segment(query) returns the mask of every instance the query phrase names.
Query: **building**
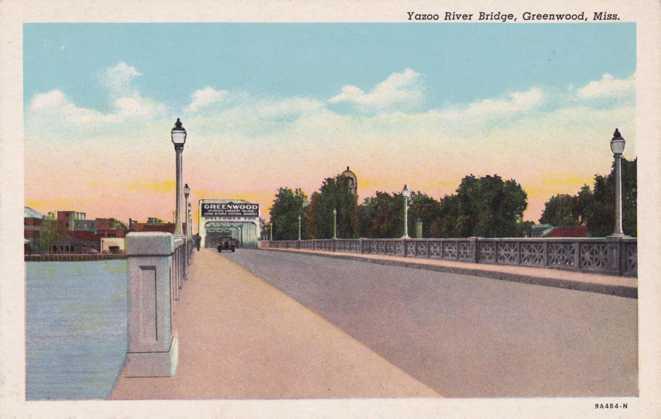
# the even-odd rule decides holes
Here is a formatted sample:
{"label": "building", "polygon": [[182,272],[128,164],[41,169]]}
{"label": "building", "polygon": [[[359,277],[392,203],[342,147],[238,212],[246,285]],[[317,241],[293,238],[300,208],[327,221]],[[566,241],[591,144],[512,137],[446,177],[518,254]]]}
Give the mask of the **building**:
{"label": "building", "polygon": [[141,223],[136,220],[129,219],[129,232],[165,232],[174,234],[175,228],[174,223],[166,223],[159,219],[155,217],[149,217],[146,223]]}
{"label": "building", "polygon": [[544,237],[588,237],[588,233],[587,226],[561,226],[559,227],[553,227],[552,230]]}
{"label": "building", "polygon": [[42,233],[44,229],[44,215],[29,207],[24,207],[24,238],[28,242],[26,244],[32,249],[37,248]]}
{"label": "building", "polygon": [[201,199],[198,206],[198,229],[202,247],[216,247],[223,238],[231,237],[239,241],[239,246],[256,248],[259,240],[261,229],[259,214],[259,204],[243,200],[215,199]]}
{"label": "building", "polygon": [[82,212],[74,211],[57,211],[57,219],[58,229],[62,230],[75,231],[75,224],[77,220],[86,220],[86,213]]}
{"label": "building", "polygon": [[104,237],[100,239],[100,251],[103,253],[123,253],[125,250],[125,238],[110,238]]}
{"label": "building", "polygon": [[550,224],[536,224],[531,227],[531,237],[543,237],[549,233],[553,228],[554,227]]}
{"label": "building", "polygon": [[113,218],[95,218],[95,229],[96,233],[99,238],[104,237],[125,237],[128,230],[125,224]]}
{"label": "building", "polygon": [[354,195],[357,195],[357,178],[356,174],[352,171],[350,170],[349,166],[347,166],[345,171],[341,173],[341,177],[342,176],[348,179],[349,187],[351,191]]}
{"label": "building", "polygon": [[531,227],[531,237],[589,237],[587,226],[555,226],[548,224],[538,224]]}
{"label": "building", "polygon": [[98,237],[93,232],[85,231],[65,231],[48,244],[48,253],[98,253],[100,248],[100,243]]}
{"label": "building", "polygon": [[85,231],[96,232],[96,224],[95,220],[79,219],[78,220],[74,220],[74,231]]}

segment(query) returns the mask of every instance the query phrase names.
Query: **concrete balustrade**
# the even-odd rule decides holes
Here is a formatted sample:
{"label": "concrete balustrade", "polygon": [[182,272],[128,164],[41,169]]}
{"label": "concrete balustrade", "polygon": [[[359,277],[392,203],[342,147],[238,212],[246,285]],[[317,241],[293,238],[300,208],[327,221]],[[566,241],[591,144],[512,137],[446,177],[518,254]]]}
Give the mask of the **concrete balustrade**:
{"label": "concrete balustrade", "polygon": [[324,239],[264,241],[262,245],[273,248],[288,248],[350,253],[373,254],[421,258],[454,260],[463,262],[514,265],[602,273],[613,275],[637,276],[637,238],[491,238],[469,237],[464,238],[412,239]]}
{"label": "concrete balustrade", "polygon": [[175,297],[179,297],[183,278],[186,270],[185,253],[185,240],[179,237],[175,238],[172,234],[159,232],[145,232],[143,233],[129,233],[126,237],[126,255],[128,259],[128,347],[126,371],[128,377],[142,377],[173,376],[176,371],[178,359],[178,338],[173,322],[173,306]]}

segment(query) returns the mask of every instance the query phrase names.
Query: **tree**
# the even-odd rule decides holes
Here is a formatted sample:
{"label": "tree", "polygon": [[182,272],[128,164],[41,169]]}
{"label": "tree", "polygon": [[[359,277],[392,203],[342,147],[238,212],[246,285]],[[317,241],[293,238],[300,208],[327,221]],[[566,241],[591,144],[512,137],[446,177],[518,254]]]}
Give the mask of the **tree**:
{"label": "tree", "polygon": [[308,221],[315,232],[315,237],[320,238],[331,238],[333,235],[333,209],[337,209],[337,234],[339,238],[355,238],[359,236],[358,226],[357,197],[351,191],[348,178],[340,175],[333,178],[326,178],[323,182],[313,205],[310,205]]}
{"label": "tree", "polygon": [[[614,230],[615,214],[615,187],[614,164],[613,164],[609,175],[605,177],[601,175],[595,175],[593,190],[592,204],[587,221],[588,230],[591,236],[602,237],[612,234]],[[622,183],[623,227],[624,233],[631,236],[637,236],[637,158],[630,162],[622,157]]]}
{"label": "tree", "polygon": [[458,223],[460,207],[459,204],[459,197],[453,194],[442,198],[439,203],[439,215],[434,221],[431,227],[431,233],[433,237],[461,237],[462,233]]}
{"label": "tree", "polygon": [[273,240],[294,240],[298,238],[298,216],[303,214],[304,204],[307,198],[304,192],[300,189],[293,190],[287,187],[280,187],[277,193],[272,206],[269,212],[270,216],[270,223],[273,229]]}
{"label": "tree", "polygon": [[539,222],[543,224],[550,224],[554,226],[576,226],[580,224],[578,210],[578,200],[577,196],[572,196],[565,194],[559,194],[557,195],[553,195],[545,204],[544,210]]}
{"label": "tree", "polygon": [[42,230],[39,237],[37,246],[39,251],[44,252],[49,252],[52,245],[66,236],[65,232],[61,229],[56,220],[52,219],[43,219],[42,224]]}
{"label": "tree", "polygon": [[577,194],[575,198],[576,210],[576,214],[578,218],[578,224],[581,225],[587,224],[587,220],[591,218],[593,214],[594,200],[594,195],[592,191],[588,185],[583,185]]}
{"label": "tree", "polygon": [[[565,225],[587,225],[590,236],[597,237],[604,237],[612,234],[614,229],[615,191],[614,163],[608,176],[594,175],[594,182],[592,191],[588,185],[583,185],[576,195],[554,195],[546,202],[545,208],[539,223],[548,223],[556,226]],[[637,203],[637,159],[630,161],[623,158],[622,163],[623,219],[623,230],[626,235],[637,236],[637,217],[636,213]]]}
{"label": "tree", "polygon": [[493,237],[512,237],[522,234],[523,212],[527,206],[527,195],[520,185],[513,179],[505,181],[498,175],[489,175],[478,178],[472,174],[463,178],[454,195],[444,197],[440,202],[439,218],[433,227],[433,232],[445,237],[466,237],[470,236]]}
{"label": "tree", "polygon": [[386,192],[377,191],[374,197],[367,197],[359,208],[360,230],[361,236],[373,238],[390,238],[401,237],[403,233],[403,198],[401,194],[390,194]]}
{"label": "tree", "polygon": [[320,196],[319,192],[314,192],[311,196],[309,205],[305,208],[304,213],[304,217],[305,227],[304,229],[306,233],[305,238],[318,238],[319,236],[317,225],[316,216],[319,208],[319,204]]}
{"label": "tree", "polygon": [[432,237],[432,225],[435,219],[439,216],[440,210],[440,203],[433,198],[419,191],[417,192],[413,192],[409,201],[408,221],[409,227],[409,232],[415,232],[415,225],[417,221],[422,221],[423,225],[422,237]]}

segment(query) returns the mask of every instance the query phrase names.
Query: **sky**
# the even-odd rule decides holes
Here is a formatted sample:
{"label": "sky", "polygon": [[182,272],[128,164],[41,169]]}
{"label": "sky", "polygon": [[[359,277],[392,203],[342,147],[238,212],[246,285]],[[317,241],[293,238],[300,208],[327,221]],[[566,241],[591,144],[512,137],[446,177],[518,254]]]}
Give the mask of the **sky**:
{"label": "sky", "polygon": [[413,24],[247,23],[51,24],[24,24],[25,204],[41,211],[80,210],[93,217],[145,220],[152,216],[172,220],[175,182],[174,153],[169,133],[178,116],[189,133],[184,153],[184,181],[192,187],[193,202],[205,198],[238,198],[260,203],[264,218],[279,186],[301,187],[308,195],[318,189],[323,179],[350,167],[357,175],[360,200],[378,191],[399,192],[404,184],[437,198],[454,192],[463,176],[495,174],[518,181],[529,195],[525,219],[538,221],[545,202],[552,194],[574,193],[584,184],[591,184],[594,174],[607,174],[613,161],[608,142],[618,127],[627,141],[626,158],[636,157],[635,104],[636,24]]}

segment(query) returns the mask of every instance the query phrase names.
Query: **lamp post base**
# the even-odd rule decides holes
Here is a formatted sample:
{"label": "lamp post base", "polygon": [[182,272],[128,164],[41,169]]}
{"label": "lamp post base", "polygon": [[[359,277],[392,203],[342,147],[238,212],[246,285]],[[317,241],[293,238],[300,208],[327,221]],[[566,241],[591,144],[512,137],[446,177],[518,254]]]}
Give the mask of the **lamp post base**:
{"label": "lamp post base", "polygon": [[631,238],[633,237],[622,233],[614,233],[606,237],[608,239],[622,239]]}

